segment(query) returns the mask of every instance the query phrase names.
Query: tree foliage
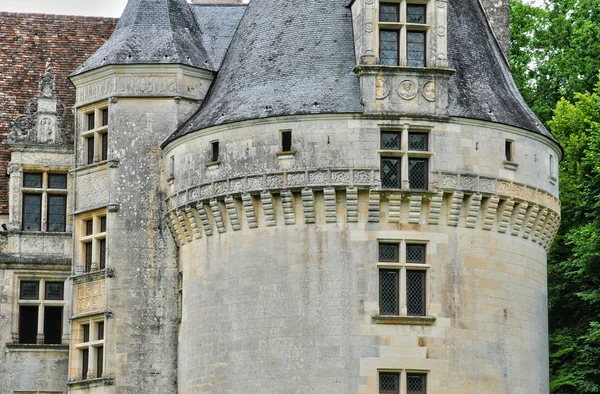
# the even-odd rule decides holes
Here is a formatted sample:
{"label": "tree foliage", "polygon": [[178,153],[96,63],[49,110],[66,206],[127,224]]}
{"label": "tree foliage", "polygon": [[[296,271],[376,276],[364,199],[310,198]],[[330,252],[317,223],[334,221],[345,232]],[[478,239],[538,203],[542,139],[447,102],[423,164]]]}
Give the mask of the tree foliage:
{"label": "tree foliage", "polygon": [[600,138],[600,85],[598,85],[600,65],[600,0],[547,0],[539,9],[520,0],[510,0],[511,12],[511,65],[515,80],[526,101],[562,144],[565,154],[560,166],[559,178],[562,204],[562,225],[549,255],[548,272],[550,330],[550,384],[552,393],[559,394],[583,393],[600,393],[600,214]]}

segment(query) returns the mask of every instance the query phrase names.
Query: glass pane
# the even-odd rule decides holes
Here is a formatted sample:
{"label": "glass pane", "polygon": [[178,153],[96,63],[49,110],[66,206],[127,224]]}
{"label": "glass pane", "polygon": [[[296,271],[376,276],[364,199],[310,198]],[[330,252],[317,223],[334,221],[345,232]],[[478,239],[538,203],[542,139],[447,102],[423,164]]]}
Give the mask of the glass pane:
{"label": "glass pane", "polygon": [[48,195],[48,231],[53,232],[64,232],[66,229],[66,195]]}
{"label": "glass pane", "polygon": [[103,239],[99,241],[100,257],[99,265],[99,269],[103,269],[105,268],[106,258],[106,241],[107,240]]}
{"label": "glass pane", "polygon": [[88,236],[93,234],[93,220],[91,219],[85,221],[85,235]]}
{"label": "glass pane", "polygon": [[20,299],[32,299],[36,300],[39,299],[39,281],[22,281],[20,284]]}
{"label": "glass pane", "polygon": [[407,23],[418,23],[422,24],[426,23],[426,5],[415,5],[407,4]]}
{"label": "glass pane", "polygon": [[63,300],[63,293],[64,283],[62,282],[46,282],[45,287],[46,287],[45,292],[45,299],[48,300]]}
{"label": "glass pane", "polygon": [[381,315],[398,315],[398,300],[399,270],[380,270],[379,287],[380,298],[379,303]]}
{"label": "glass pane", "polygon": [[103,347],[99,347],[96,349],[97,355],[96,365],[97,367],[97,372],[96,377],[99,378],[103,376]]}
{"label": "glass pane", "polygon": [[407,61],[409,67],[425,67],[425,32],[407,31]]}
{"label": "glass pane", "polygon": [[41,231],[41,202],[42,194],[23,194],[23,230],[37,231]]}
{"label": "glass pane", "polygon": [[63,306],[44,306],[44,344],[62,344],[62,328]]}
{"label": "glass pane", "polygon": [[426,394],[426,374],[422,374],[408,373],[407,376],[407,394]]}
{"label": "glass pane", "polygon": [[23,176],[23,187],[28,188],[41,188],[42,186],[42,173],[24,173]]}
{"label": "glass pane", "polygon": [[38,320],[39,313],[38,306],[27,306],[21,305],[19,308],[19,343],[24,344],[37,344]]}
{"label": "glass pane", "polygon": [[409,159],[409,179],[410,189],[419,190],[426,190],[428,187],[428,159]]}
{"label": "glass pane", "polygon": [[91,130],[95,128],[95,116],[94,112],[87,114],[87,126],[88,124],[87,130]]}
{"label": "glass pane", "polygon": [[380,373],[379,378],[379,393],[399,393],[399,373]]}
{"label": "glass pane", "polygon": [[399,245],[397,244],[379,243],[379,262],[399,262],[399,252],[398,254]]}
{"label": "glass pane", "polygon": [[106,232],[106,217],[101,217],[100,220],[100,232]]}
{"label": "glass pane", "polygon": [[102,126],[107,126],[108,124],[108,110],[107,108],[102,110]]}
{"label": "glass pane", "polygon": [[89,349],[86,349],[82,351],[82,380],[86,380],[88,377],[89,354]]}
{"label": "glass pane", "polygon": [[407,263],[414,263],[425,264],[425,245],[419,245],[407,244],[406,257]]}
{"label": "glass pane", "polygon": [[83,343],[89,342],[90,336],[89,337],[90,331],[90,325],[88,324],[84,324],[86,325],[82,325],[83,337]]}
{"label": "glass pane", "polygon": [[94,161],[94,137],[91,137],[87,138],[87,164],[92,164]]}
{"label": "glass pane", "polygon": [[48,174],[48,188],[53,189],[66,189],[67,187],[67,175],[65,174]]}
{"label": "glass pane", "polygon": [[381,180],[383,188],[400,188],[400,160],[395,158],[382,158],[381,163]]}
{"label": "glass pane", "polygon": [[381,132],[381,149],[390,149],[399,150],[400,148],[400,133]]}
{"label": "glass pane", "polygon": [[407,313],[410,316],[425,316],[425,278],[426,272],[422,270],[406,270],[406,291]]}
{"label": "glass pane", "polygon": [[398,31],[394,30],[380,30],[380,61],[382,65],[393,66],[398,66],[398,61],[399,39]]}
{"label": "glass pane", "polygon": [[101,153],[101,160],[103,161],[107,160],[108,152],[108,135],[109,134],[105,133],[101,135],[102,150]]}
{"label": "glass pane", "polygon": [[91,272],[92,262],[92,255],[93,257],[92,250],[92,242],[90,242],[85,244],[85,272]]}
{"label": "glass pane", "polygon": [[101,322],[97,323],[97,340],[103,340],[104,338],[104,322]]}
{"label": "glass pane", "polygon": [[382,22],[399,22],[399,4],[393,3],[380,3],[379,16],[379,20]]}
{"label": "glass pane", "polygon": [[427,151],[428,147],[427,140],[428,134],[424,133],[409,133],[409,150],[414,151]]}

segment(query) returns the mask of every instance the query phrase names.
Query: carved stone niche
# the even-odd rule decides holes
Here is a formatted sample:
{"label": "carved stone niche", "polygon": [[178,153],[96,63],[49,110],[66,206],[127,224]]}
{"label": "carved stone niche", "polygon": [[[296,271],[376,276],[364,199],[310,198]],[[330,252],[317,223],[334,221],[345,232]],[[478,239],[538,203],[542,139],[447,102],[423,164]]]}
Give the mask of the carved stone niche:
{"label": "carved stone niche", "polygon": [[417,68],[399,67],[373,66],[364,65],[357,67],[356,71],[360,79],[361,92],[365,106],[365,112],[371,114],[393,114],[448,117],[448,80],[455,70],[431,68],[421,69]]}
{"label": "carved stone niche", "polygon": [[49,67],[47,67],[46,73],[41,77],[38,87],[38,96],[27,103],[26,113],[21,115],[14,120],[11,125],[12,129],[8,136],[7,143],[12,144],[43,145],[58,146],[70,145],[73,144],[73,140],[68,123],[65,120],[66,106],[57,97],[55,78],[51,76]]}

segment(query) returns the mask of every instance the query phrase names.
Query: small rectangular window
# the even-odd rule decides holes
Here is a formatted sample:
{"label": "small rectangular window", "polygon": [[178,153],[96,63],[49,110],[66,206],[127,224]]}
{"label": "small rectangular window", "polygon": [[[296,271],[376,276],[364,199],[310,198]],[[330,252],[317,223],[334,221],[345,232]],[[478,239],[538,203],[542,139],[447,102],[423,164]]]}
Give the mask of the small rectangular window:
{"label": "small rectangular window", "polygon": [[102,110],[102,126],[108,126],[109,115],[108,108],[106,108]]}
{"label": "small rectangular window", "polygon": [[37,344],[38,317],[38,306],[29,306],[21,305],[19,308],[19,343],[24,344]]}
{"label": "small rectangular window", "polygon": [[387,270],[383,269],[379,271],[379,293],[380,297],[379,301],[380,313],[382,315],[399,315],[399,270]]}
{"label": "small rectangular window", "polygon": [[399,393],[400,381],[400,373],[394,372],[379,372],[379,394],[386,394],[390,393],[397,394]]}
{"label": "small rectangular window", "polygon": [[39,299],[39,281],[20,281],[20,299],[25,300],[35,300]]}
{"label": "small rectangular window", "polygon": [[410,67],[425,67],[426,39],[426,32],[420,31],[407,31],[407,65]]}
{"label": "small rectangular window", "polygon": [[380,29],[380,34],[379,38],[380,44],[380,63],[385,66],[399,66],[399,30],[390,30]]}
{"label": "small rectangular window", "polygon": [[406,298],[407,314],[410,316],[425,316],[426,312],[425,301],[426,279],[426,271],[422,270],[406,270]]}
{"label": "small rectangular window", "polygon": [[67,175],[65,174],[48,174],[48,188],[51,189],[67,189]]}
{"label": "small rectangular window", "polygon": [[47,214],[48,230],[50,232],[62,232],[66,231],[66,195],[48,195],[48,210]]}
{"label": "small rectangular window", "polygon": [[85,349],[81,351],[82,355],[82,375],[81,380],[86,380],[88,376],[89,356],[89,349]]}
{"label": "small rectangular window", "polygon": [[64,282],[45,282],[45,300],[63,300],[64,296]]}
{"label": "small rectangular window", "polygon": [[103,376],[103,346],[101,346],[96,348],[96,352],[97,357],[96,362],[97,373],[96,377],[99,378]]}
{"label": "small rectangular window", "polygon": [[407,4],[407,23],[411,23],[424,24],[426,23],[426,5]]}
{"label": "small rectangular window", "polygon": [[428,133],[423,133],[409,132],[408,136],[409,142],[409,151],[428,151]]}
{"label": "small rectangular window", "polygon": [[400,167],[400,158],[385,157],[381,157],[381,179],[382,187],[390,189],[396,189],[400,188],[401,182],[400,178],[401,174]]}
{"label": "small rectangular window", "polygon": [[406,244],[406,262],[410,264],[425,264],[426,252],[426,246],[419,244]]}
{"label": "small rectangular window", "polygon": [[292,132],[291,130],[287,130],[285,131],[281,131],[281,148],[282,152],[291,152],[292,150]]}
{"label": "small rectangular window", "polygon": [[41,231],[41,218],[42,196],[41,194],[23,194],[23,230],[30,231]]}
{"label": "small rectangular window", "polygon": [[379,243],[379,262],[399,262],[399,244],[387,243]]}
{"label": "small rectangular window", "polygon": [[426,394],[427,392],[426,386],[427,376],[425,373],[407,373],[407,394]]}
{"label": "small rectangular window", "polygon": [[89,136],[91,137],[86,138],[87,146],[87,159],[86,163],[89,164],[93,164],[94,160],[94,149],[95,139],[93,136]]}
{"label": "small rectangular window", "polygon": [[62,344],[62,324],[63,306],[44,306],[44,344]]}
{"label": "small rectangular window", "polygon": [[92,268],[93,253],[92,250],[92,242],[89,242],[85,244],[85,272],[91,272]]}
{"label": "small rectangular window", "polygon": [[108,133],[104,133],[100,135],[101,141],[101,161],[106,161],[108,158]]}
{"label": "small rectangular window", "polygon": [[99,255],[100,253],[99,260],[99,268],[100,270],[105,269],[106,259],[106,239],[102,239],[98,241],[99,247]]}
{"label": "small rectangular window", "polygon": [[87,130],[93,130],[95,127],[95,113],[93,112],[86,114],[87,118]]}
{"label": "small rectangular window", "polygon": [[409,184],[411,190],[428,190],[428,159],[421,159],[409,158]]}
{"label": "small rectangular window", "polygon": [[213,141],[210,143],[211,147],[211,158],[210,162],[213,163],[215,163],[219,161],[219,141]]}
{"label": "small rectangular window", "polygon": [[511,162],[513,161],[513,143],[515,143],[511,140],[506,140],[505,143],[505,157],[506,161]]}
{"label": "small rectangular window", "polygon": [[97,340],[103,340],[104,338],[104,322],[101,322],[97,323]]}
{"label": "small rectangular window", "polygon": [[23,174],[23,187],[26,188],[42,188],[42,182],[43,174],[41,173],[34,173],[26,172],[24,173]]}
{"label": "small rectangular window", "polygon": [[550,176],[554,176],[554,159],[553,155],[549,155],[549,172]]}
{"label": "small rectangular window", "polygon": [[387,3],[381,2],[379,9],[379,22],[399,22],[399,3]]}
{"label": "small rectangular window", "polygon": [[398,132],[381,132],[381,149],[388,150],[401,150],[401,134]]}
{"label": "small rectangular window", "polygon": [[83,339],[82,342],[85,343],[89,342],[90,338],[90,326],[89,324],[85,324],[81,326],[82,328]]}
{"label": "small rectangular window", "polygon": [[169,177],[170,177],[174,176],[175,170],[175,156],[171,156],[169,159],[169,174],[168,172]]}

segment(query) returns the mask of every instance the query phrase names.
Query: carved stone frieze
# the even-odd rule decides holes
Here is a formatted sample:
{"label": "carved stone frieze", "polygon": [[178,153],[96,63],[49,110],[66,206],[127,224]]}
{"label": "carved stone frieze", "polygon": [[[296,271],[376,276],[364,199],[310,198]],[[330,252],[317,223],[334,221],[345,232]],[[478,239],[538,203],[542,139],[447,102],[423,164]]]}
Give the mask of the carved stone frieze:
{"label": "carved stone frieze", "polygon": [[75,304],[74,309],[74,314],[76,315],[98,311],[105,309],[105,280],[103,279],[94,281],[74,284]]}

